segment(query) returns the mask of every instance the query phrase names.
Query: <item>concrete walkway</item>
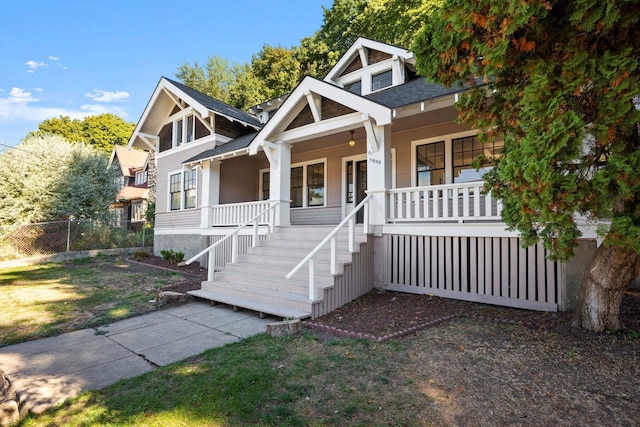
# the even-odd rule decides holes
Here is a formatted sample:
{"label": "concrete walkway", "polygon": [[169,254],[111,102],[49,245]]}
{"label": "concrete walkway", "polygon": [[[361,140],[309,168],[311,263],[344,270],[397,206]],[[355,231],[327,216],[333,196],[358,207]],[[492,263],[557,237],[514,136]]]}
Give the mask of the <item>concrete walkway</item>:
{"label": "concrete walkway", "polygon": [[121,379],[133,377],[198,354],[210,348],[219,347],[244,338],[266,332],[266,325],[278,319],[260,319],[256,313],[243,311],[237,312],[222,306],[214,306],[201,302],[193,302],[187,304],[120,321],[112,324],[0,348],[0,367],[4,370],[30,411],[39,413],[56,404],[85,391],[103,388]]}

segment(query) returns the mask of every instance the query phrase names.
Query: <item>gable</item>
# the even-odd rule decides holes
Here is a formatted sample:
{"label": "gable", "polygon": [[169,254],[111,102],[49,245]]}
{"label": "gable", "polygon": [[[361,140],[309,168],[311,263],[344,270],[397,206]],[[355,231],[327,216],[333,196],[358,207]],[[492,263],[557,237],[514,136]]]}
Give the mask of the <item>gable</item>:
{"label": "gable", "polygon": [[[321,108],[321,116],[322,120],[325,120],[356,112],[354,109],[327,98],[321,96],[320,100]],[[285,130],[290,130],[314,123],[315,120],[308,102],[303,109],[291,122],[286,128]]]}
{"label": "gable", "polygon": [[[367,63],[368,66],[391,59],[394,57],[389,53],[373,49],[365,49],[366,53]],[[342,77],[356,71],[360,70],[364,67],[359,55],[357,55],[338,77]]]}

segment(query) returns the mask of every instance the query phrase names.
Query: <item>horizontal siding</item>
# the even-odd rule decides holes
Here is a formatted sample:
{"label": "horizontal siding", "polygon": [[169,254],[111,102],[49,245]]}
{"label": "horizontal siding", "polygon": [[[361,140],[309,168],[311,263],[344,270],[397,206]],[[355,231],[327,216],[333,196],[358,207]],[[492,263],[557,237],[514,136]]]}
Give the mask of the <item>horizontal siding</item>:
{"label": "horizontal siding", "polygon": [[341,207],[337,206],[337,207],[318,208],[296,209],[292,209],[290,212],[290,220],[292,225],[337,225],[341,220]]}
{"label": "horizontal siding", "polygon": [[160,212],[156,213],[155,222],[155,229],[172,228],[176,229],[187,228],[196,228],[200,227],[201,215],[200,209],[189,209],[191,210],[186,210],[167,212]]}

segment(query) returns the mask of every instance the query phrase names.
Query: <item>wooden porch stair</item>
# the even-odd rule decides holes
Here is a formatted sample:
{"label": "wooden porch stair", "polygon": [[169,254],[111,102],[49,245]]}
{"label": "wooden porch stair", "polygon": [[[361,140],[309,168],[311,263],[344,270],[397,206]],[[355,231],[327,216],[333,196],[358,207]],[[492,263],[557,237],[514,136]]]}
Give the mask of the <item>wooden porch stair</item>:
{"label": "wooden porch stair", "polygon": [[[326,245],[320,252],[316,261],[316,292],[314,301],[309,300],[308,273],[308,265],[304,267],[288,280],[284,276],[303,259],[334,228],[330,226],[294,226],[279,228],[258,242],[257,246],[248,248],[246,254],[238,256],[237,262],[223,267],[216,267],[215,280],[202,282],[201,289],[188,292],[193,296],[214,302],[222,303],[279,317],[301,319],[321,315],[359,296],[364,292],[343,289],[336,293],[336,286],[346,287],[354,280],[366,281],[366,277],[358,277],[358,269],[353,265],[365,263],[360,269],[370,267],[371,260],[368,237],[362,234],[361,227],[357,227],[355,253],[348,252],[348,234],[346,228],[339,233],[337,249],[338,257],[337,275],[330,274],[330,245]],[[345,274],[355,277],[350,280],[344,280]]]}

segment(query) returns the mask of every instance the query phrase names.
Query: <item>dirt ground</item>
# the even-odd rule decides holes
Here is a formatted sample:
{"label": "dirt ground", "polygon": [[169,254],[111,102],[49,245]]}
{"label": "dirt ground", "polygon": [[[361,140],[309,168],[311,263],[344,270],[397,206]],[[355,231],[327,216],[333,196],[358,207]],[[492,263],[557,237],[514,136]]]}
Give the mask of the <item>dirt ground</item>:
{"label": "dirt ground", "polygon": [[[572,313],[549,313],[515,309],[451,300],[425,295],[413,295],[375,290],[323,317],[305,322],[321,339],[332,340],[336,336],[368,338],[398,346],[407,357],[398,362],[404,366],[394,383],[420,390],[431,404],[416,406],[413,419],[433,420],[427,425],[458,426],[474,425],[491,426],[513,425],[518,426],[640,426],[640,290],[626,292],[621,309],[621,317],[627,328],[622,332],[598,334],[570,327]],[[194,282],[181,284],[181,291],[191,286],[197,288],[202,277],[206,277],[206,270],[191,266]],[[147,260],[160,266],[164,259]]]}

